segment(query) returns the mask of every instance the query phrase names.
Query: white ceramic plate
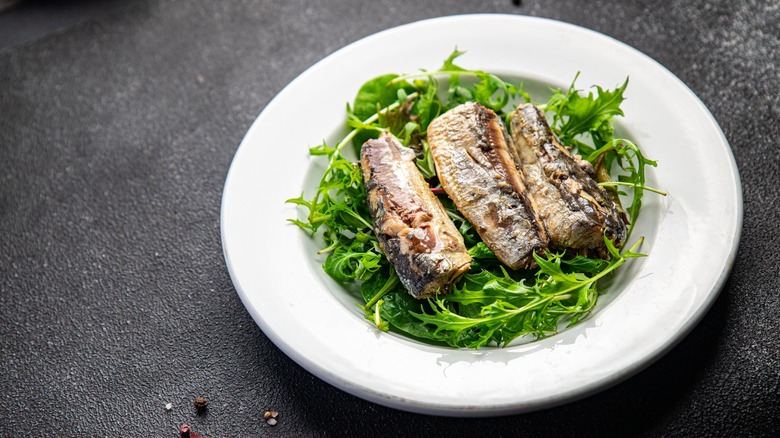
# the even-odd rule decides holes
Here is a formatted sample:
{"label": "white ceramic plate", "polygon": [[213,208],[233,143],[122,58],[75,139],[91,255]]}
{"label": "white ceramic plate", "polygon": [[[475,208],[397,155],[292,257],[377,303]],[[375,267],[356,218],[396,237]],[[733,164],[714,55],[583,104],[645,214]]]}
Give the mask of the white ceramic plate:
{"label": "white ceramic plate", "polygon": [[[316,376],[345,391],[380,404],[419,413],[465,416],[499,415],[539,409],[583,397],[610,386],[641,370],[676,344],[702,317],[717,295],[730,270],[738,244],[742,218],[742,198],[737,170],[727,142],[711,114],[690,90],[670,72],[637,50],[596,32],[551,20],[507,15],[464,15],[427,20],[380,32],[337,51],[302,73],[268,104],[247,133],[234,158],[225,186],[222,203],[222,242],[229,272],[244,305],[265,334],[285,353]],[[611,88],[631,77],[623,108],[627,115],[618,123],[621,134],[637,141],[648,157],[658,160],[660,166],[649,173],[650,184],[670,193],[664,198],[646,193],[643,214],[633,234],[648,238],[642,248],[650,257],[630,261],[620,271],[590,319],[571,329],[536,343],[471,351],[431,346],[389,333],[380,333],[365,320],[349,294],[322,271],[316,252],[320,245],[285,220],[301,214],[284,200],[313,190],[323,163],[308,156],[308,148],[326,139],[332,144],[344,131],[344,108],[364,81],[388,72],[405,73],[437,68],[456,46],[468,53],[457,60],[460,65],[523,79],[534,93],[548,86],[566,87],[578,71],[582,72],[577,83],[581,89],[595,83]]]}

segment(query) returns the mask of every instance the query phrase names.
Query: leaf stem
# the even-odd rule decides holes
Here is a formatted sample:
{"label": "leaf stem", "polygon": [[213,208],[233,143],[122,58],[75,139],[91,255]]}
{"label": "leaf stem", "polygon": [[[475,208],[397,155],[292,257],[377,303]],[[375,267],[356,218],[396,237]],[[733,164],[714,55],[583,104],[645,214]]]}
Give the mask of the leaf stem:
{"label": "leaf stem", "polygon": [[361,306],[365,311],[375,305],[380,299],[383,296],[399,283],[399,279],[397,275],[394,270],[391,270],[390,277],[380,290],[363,306]]}
{"label": "leaf stem", "polygon": [[381,305],[385,302],[381,299],[376,302],[375,315],[375,326],[381,330],[383,329],[382,324],[382,320],[380,315],[380,311]]}
{"label": "leaf stem", "polygon": [[457,75],[463,74],[475,76],[478,76],[479,73],[473,71],[463,70],[438,70],[430,72],[424,71],[417,73],[408,74],[396,77],[387,84],[390,85],[397,83],[404,80],[416,77],[427,76],[431,77],[434,75],[441,75],[450,74],[448,75],[459,74]]}
{"label": "leaf stem", "polygon": [[600,186],[611,186],[609,187],[618,186],[626,186],[635,188],[639,188],[653,192],[663,196],[667,196],[667,193],[658,189],[653,188],[648,186],[642,185],[635,183],[624,182],[614,181],[609,182],[601,182],[597,184]]}
{"label": "leaf stem", "polygon": [[342,243],[337,240],[330,245],[317,252],[318,255],[324,254],[334,250],[337,247],[341,245],[341,244]]}

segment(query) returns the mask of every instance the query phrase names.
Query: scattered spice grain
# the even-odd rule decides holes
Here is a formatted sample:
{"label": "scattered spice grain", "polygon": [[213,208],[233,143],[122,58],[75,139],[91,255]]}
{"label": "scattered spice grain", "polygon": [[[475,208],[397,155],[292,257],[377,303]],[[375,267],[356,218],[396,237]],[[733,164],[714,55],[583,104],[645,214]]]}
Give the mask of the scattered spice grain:
{"label": "scattered spice grain", "polygon": [[279,413],[276,411],[265,411],[263,415],[263,419],[265,420],[267,424],[273,426],[277,424],[277,422],[276,418],[278,417]]}
{"label": "scattered spice grain", "polygon": [[207,407],[208,403],[207,399],[203,396],[199,396],[195,398],[193,403],[196,411],[199,414],[204,412]]}

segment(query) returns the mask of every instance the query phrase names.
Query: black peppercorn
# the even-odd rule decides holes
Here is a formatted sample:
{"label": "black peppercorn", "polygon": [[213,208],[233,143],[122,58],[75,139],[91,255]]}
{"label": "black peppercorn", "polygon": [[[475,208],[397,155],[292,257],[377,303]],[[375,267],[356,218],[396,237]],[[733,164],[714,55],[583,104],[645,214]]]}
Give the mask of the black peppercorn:
{"label": "black peppercorn", "polygon": [[199,396],[194,399],[194,406],[197,413],[201,413],[204,412],[207,407],[208,403],[207,399],[205,397]]}

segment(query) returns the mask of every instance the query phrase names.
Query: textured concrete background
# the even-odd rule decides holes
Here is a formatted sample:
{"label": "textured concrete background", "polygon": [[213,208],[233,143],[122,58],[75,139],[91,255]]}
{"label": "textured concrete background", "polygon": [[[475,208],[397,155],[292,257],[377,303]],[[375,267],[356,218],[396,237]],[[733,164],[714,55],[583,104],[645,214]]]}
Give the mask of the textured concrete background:
{"label": "textured concrete background", "polygon": [[[175,436],[178,425],[185,422],[209,436],[289,436],[522,435],[770,436],[780,433],[780,300],[778,204],[780,113],[780,1],[523,1],[521,7],[508,0],[434,1],[136,1],[120,8],[61,21],[64,26],[42,38],[35,35],[0,51],[0,436]],[[677,75],[708,105],[732,146],[742,178],[745,213],[743,237],[733,272],[717,302],[696,328],[675,349],[637,376],[587,399],[534,413],[490,419],[436,418],[400,412],[363,401],[321,382],[283,355],[253,323],[235,293],[222,258],[219,229],[220,194],[232,156],[253,119],[279,90],[307,67],[341,47],[377,31],[423,18],[471,12],[497,12],[542,16],[577,24],[610,35],[650,55]],[[207,415],[195,417],[190,403],[199,394],[211,400]],[[274,429],[263,423],[260,413],[269,407],[281,412]]]}

